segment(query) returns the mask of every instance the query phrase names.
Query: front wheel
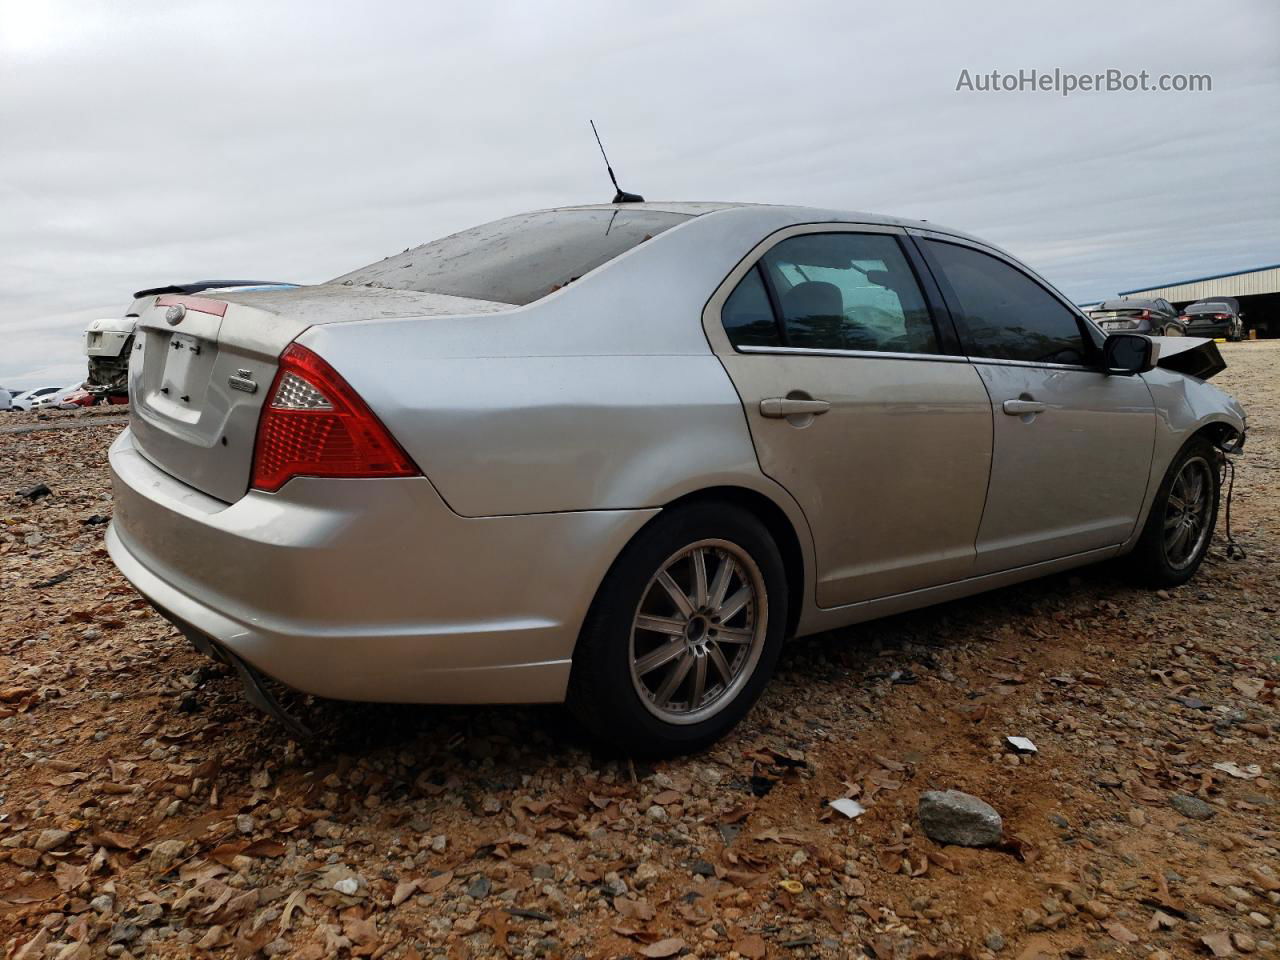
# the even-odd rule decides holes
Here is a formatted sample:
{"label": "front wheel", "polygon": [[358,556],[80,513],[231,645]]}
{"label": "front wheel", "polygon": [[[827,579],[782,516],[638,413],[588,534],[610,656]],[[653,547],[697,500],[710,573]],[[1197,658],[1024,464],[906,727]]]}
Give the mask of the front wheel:
{"label": "front wheel", "polygon": [[1139,581],[1153,587],[1180,586],[1193,576],[1207,552],[1217,517],[1220,488],[1218,451],[1206,438],[1193,438],[1175,457],[1157,493],[1141,537],[1130,558],[1131,569]]}
{"label": "front wheel", "polygon": [[603,582],[584,625],[575,654],[568,696],[569,707],[599,740],[634,754],[668,755],[698,750],[720,738],[749,711],[772,673],[782,643],[787,615],[786,577],[779,551],[764,525],[750,513],[730,504],[696,503],[677,507],[656,517],[624,550]]}

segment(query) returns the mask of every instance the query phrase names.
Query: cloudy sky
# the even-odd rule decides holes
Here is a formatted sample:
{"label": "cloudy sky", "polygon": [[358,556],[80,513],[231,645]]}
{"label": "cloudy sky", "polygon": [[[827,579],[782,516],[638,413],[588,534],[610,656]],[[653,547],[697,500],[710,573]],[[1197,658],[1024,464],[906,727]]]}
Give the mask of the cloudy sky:
{"label": "cloudy sky", "polygon": [[[1122,289],[1280,261],[1280,6],[1272,0],[1207,3],[864,3],[853,0],[446,3],[376,2],[0,0],[0,383],[69,382],[83,375],[79,335],[89,319],[121,314],[133,289],[212,276],[316,282],[447,232],[524,209],[608,199],[611,193],[586,121],[596,119],[624,187],[655,199],[728,199],[832,206],[921,218],[968,229],[1020,255],[1080,302]],[[981,93],[955,90],[961,75],[1034,69],[1090,74],[1107,70],[1210,73],[1212,92]]]}

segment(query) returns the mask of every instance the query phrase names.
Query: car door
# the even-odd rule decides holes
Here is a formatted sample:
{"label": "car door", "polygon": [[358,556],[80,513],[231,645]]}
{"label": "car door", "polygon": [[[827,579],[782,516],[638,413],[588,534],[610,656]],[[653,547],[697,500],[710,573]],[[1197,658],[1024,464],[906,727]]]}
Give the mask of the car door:
{"label": "car door", "polygon": [[986,507],[977,539],[976,572],[988,573],[1083,553],[1124,543],[1136,525],[1148,481],[1155,432],[1155,412],[1150,392],[1141,377],[1101,373],[1098,346],[1077,311],[1011,259],[975,244],[936,237],[918,240],[955,319],[965,351],[976,367],[990,395],[994,426],[994,456]]}
{"label": "car door", "polygon": [[775,233],[743,261],[708,304],[704,319],[708,336],[740,394],[761,468],[795,497],[810,524],[817,564],[816,603],[831,607],[904,592],[964,578],[971,573],[990,466],[992,435],[990,403],[976,369],[958,353],[953,328],[936,323],[902,230],[868,226],[807,225]]}

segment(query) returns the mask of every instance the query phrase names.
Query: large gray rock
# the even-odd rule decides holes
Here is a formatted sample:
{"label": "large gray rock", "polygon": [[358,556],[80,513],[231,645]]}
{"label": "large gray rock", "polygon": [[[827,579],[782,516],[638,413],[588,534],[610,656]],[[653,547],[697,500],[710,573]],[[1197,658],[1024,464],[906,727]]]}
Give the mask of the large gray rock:
{"label": "large gray rock", "polygon": [[988,804],[974,796],[955,790],[925,792],[920,798],[917,815],[927,836],[938,843],[974,847],[988,846],[999,842],[1004,834],[1001,816]]}

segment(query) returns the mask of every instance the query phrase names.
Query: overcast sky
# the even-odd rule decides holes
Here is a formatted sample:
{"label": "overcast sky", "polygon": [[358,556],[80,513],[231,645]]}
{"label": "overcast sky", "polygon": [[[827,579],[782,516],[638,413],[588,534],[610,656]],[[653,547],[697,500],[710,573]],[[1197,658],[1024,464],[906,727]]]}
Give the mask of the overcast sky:
{"label": "overcast sky", "polygon": [[[80,333],[89,319],[121,315],[131,292],[146,285],[215,277],[315,282],[463,227],[529,208],[606,200],[612,195],[586,121],[596,119],[624,187],[653,199],[741,200],[809,204],[923,218],[976,232],[1028,261],[1079,302],[1123,289],[1280,261],[1280,5],[1271,0],[1234,2],[906,3],[800,0],[777,2],[356,3],[0,0],[0,384],[67,383],[84,375]],[[1212,93],[957,93],[960,75],[1019,70],[1208,72]]]}

